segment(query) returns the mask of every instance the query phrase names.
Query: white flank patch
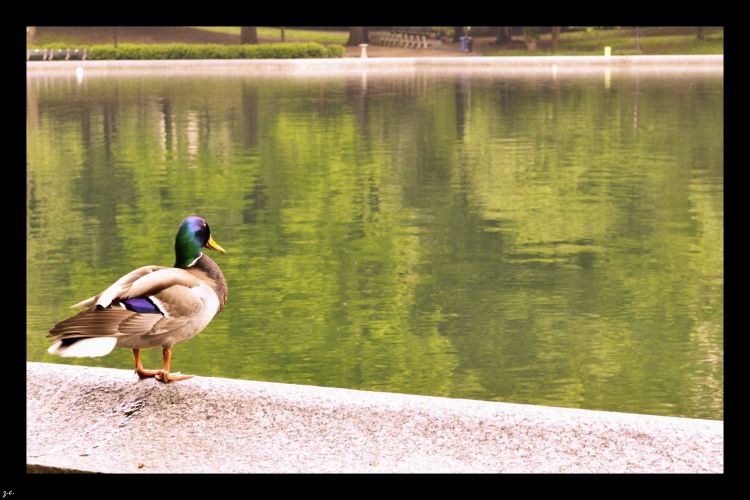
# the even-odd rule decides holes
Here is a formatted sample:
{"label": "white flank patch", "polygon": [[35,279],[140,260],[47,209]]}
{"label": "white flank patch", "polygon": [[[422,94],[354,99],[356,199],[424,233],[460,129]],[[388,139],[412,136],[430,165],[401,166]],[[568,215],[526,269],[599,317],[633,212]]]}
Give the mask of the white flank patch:
{"label": "white flank patch", "polygon": [[196,297],[200,299],[203,305],[202,309],[193,318],[193,322],[197,332],[202,331],[211,321],[218,311],[219,307],[219,300],[214,290],[208,285],[204,283],[200,283],[199,285],[191,289],[191,291]]}
{"label": "white flank patch", "polygon": [[62,347],[62,341],[58,340],[48,349],[48,353],[59,355],[63,357],[96,357],[103,356],[111,352],[117,343],[117,339],[112,337],[93,337],[79,340],[67,347]]}
{"label": "white flank patch", "polygon": [[209,315],[208,316],[206,323],[210,322],[213,317],[218,313],[219,307],[219,301],[218,297],[216,293],[211,286],[205,284],[201,284],[202,299],[204,303],[205,314]]}

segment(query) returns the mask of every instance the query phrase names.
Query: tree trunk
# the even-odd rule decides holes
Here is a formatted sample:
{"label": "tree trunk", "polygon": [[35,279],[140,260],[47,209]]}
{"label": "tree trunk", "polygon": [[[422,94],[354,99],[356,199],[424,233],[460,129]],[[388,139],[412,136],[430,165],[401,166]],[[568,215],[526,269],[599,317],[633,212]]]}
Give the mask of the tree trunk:
{"label": "tree trunk", "polygon": [[285,42],[286,41],[285,36],[285,28],[283,25],[281,28],[281,42]]}
{"label": "tree trunk", "polygon": [[499,45],[511,43],[512,39],[510,30],[510,26],[498,26],[497,29],[497,34],[496,38],[495,43]]}
{"label": "tree trunk", "polygon": [[258,44],[257,27],[241,27],[240,40],[240,44]]}
{"label": "tree trunk", "polygon": [[31,44],[35,44],[36,38],[37,27],[33,26],[28,26],[27,29],[27,43]]}
{"label": "tree trunk", "polygon": [[556,51],[558,45],[561,27],[559,26],[553,26],[551,29],[551,47],[553,51]]}
{"label": "tree trunk", "polygon": [[527,50],[531,51],[535,51],[537,47],[537,41],[538,33],[536,28],[531,28],[523,27],[523,36],[525,44],[526,44]]}
{"label": "tree trunk", "polygon": [[364,43],[369,43],[368,31],[366,27],[350,27],[350,37],[347,43],[347,46],[357,46]]}
{"label": "tree trunk", "polygon": [[697,28],[697,33],[696,33],[698,41],[699,40],[704,40],[704,27],[700,26],[695,28]]}
{"label": "tree trunk", "polygon": [[454,27],[454,31],[453,42],[459,42],[461,37],[464,36],[464,27],[462,26],[456,26],[458,27]]}

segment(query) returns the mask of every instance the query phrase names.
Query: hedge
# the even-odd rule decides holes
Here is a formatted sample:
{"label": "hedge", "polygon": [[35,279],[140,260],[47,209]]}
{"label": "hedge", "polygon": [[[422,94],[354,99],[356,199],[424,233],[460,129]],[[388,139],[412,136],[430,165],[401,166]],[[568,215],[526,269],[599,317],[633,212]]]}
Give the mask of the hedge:
{"label": "hedge", "polygon": [[116,49],[111,45],[93,45],[88,47],[88,60],[107,60],[118,59],[122,60],[153,59],[281,59],[304,58],[326,58],[341,57],[344,53],[344,48],[339,45],[330,45],[326,46],[316,43],[277,43],[269,44],[226,45],[216,44],[157,44],[153,45],[121,44]]}

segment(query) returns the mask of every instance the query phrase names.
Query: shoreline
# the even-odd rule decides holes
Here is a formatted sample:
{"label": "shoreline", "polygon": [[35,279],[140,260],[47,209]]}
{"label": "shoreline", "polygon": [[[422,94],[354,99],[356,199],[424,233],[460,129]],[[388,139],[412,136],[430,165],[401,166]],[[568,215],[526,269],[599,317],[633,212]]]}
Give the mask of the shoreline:
{"label": "shoreline", "polygon": [[81,75],[116,75],[161,72],[171,75],[206,74],[226,75],[235,74],[273,74],[284,75],[337,74],[369,72],[394,72],[415,71],[446,72],[465,71],[501,74],[530,74],[551,73],[555,75],[569,75],[606,72],[690,73],[723,74],[724,55],[668,55],[662,56],[640,55],[636,56],[524,56],[408,57],[383,57],[319,59],[263,59],[159,60],[51,61],[27,61],[27,76],[50,75],[75,75],[78,68]]}

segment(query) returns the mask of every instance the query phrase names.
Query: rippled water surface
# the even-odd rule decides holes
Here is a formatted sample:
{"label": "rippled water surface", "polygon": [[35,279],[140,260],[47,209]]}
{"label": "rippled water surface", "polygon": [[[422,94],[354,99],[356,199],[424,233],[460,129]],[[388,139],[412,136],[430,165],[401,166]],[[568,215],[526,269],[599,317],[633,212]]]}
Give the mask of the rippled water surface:
{"label": "rippled water surface", "polygon": [[[148,264],[173,265],[174,234],[181,219],[192,212],[205,216],[226,255],[212,255],[226,274],[230,289],[229,304],[199,336],[174,348],[173,367],[182,373],[546,405],[723,419],[723,76],[592,75],[584,78],[522,77],[418,73],[402,76],[367,74],[337,77],[88,77],[79,82],[69,77],[29,76],[27,82],[27,336],[28,360],[132,368],[132,352],[120,349],[105,357],[70,361],[46,354],[48,328],[72,313],[68,306],[96,293],[133,268]],[[160,367],[161,350],[145,351],[146,367]]]}

